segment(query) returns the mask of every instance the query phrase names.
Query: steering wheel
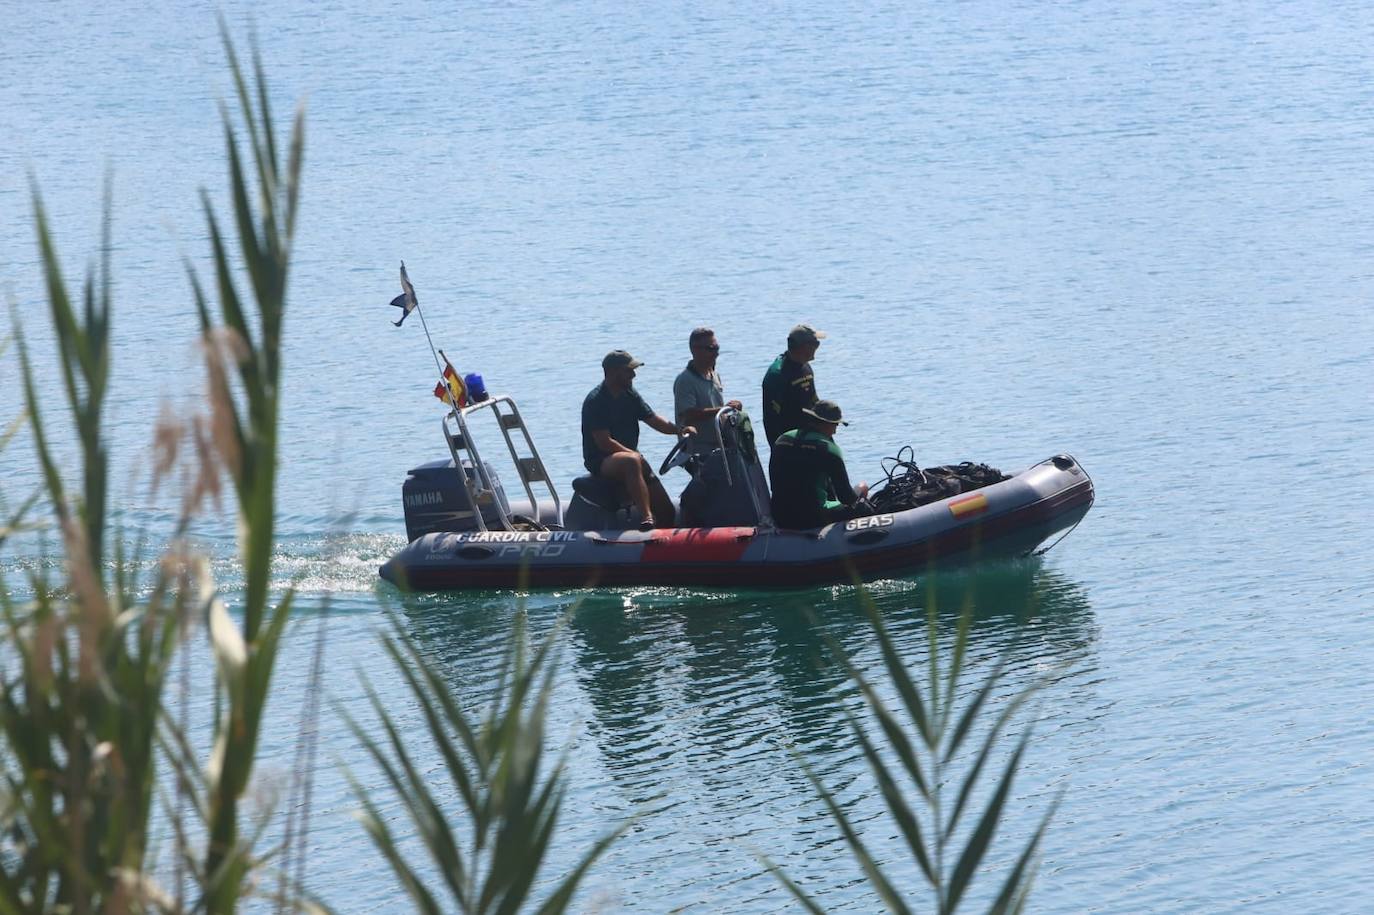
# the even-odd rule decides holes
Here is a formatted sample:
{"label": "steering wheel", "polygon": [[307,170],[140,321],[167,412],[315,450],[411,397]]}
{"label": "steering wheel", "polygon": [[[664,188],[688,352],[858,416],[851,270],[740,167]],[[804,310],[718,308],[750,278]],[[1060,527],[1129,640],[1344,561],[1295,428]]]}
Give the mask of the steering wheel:
{"label": "steering wheel", "polygon": [[666,475],[673,468],[685,465],[691,456],[684,446],[687,440],[679,439],[674,445],[663,461],[658,472],[660,476]]}

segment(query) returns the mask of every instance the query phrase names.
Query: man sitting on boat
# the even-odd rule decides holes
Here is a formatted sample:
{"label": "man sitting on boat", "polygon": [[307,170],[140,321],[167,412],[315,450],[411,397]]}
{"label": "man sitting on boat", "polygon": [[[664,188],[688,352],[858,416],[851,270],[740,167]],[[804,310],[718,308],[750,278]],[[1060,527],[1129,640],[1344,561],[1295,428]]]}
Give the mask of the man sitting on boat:
{"label": "man sitting on boat", "polygon": [[721,409],[728,406],[736,410],[743,410],[739,400],[724,401],[723,382],[715,369],[720,347],[713,330],[708,327],[696,327],[689,336],[690,361],[673,383],[675,416],[677,423],[691,425],[702,431],[688,438],[686,446],[690,453],[699,458],[710,453],[716,443],[706,429]]}
{"label": "man sitting on boat", "polygon": [[765,434],[771,446],[783,433],[800,428],[803,424],[802,411],[815,405],[819,397],[815,391],[813,370],[809,364],[815,357],[820,341],[826,334],[809,325],[799,324],[789,332],[786,351],[778,356],[767,371],[762,386]]}
{"label": "man sitting on boat", "polygon": [[673,423],[656,414],[633,387],[636,369],[644,364],[623,350],[614,350],[603,358],[604,381],[589,392],[582,405],[582,438],[585,465],[593,475],[615,480],[623,486],[642,518],[641,529],[647,530],[659,525],[671,527],[675,519],[675,510],[671,499],[647,462],[637,450],[641,421],[655,430],[668,435],[694,435],[696,430],[692,426]]}
{"label": "man sitting on boat", "polygon": [[772,491],[773,517],[780,528],[807,529],[871,513],[871,509],[862,501],[869,491],[866,483],[851,487],[841,450],[832,437],[843,422],[841,408],[832,401],[822,400],[802,410],[802,427],[783,433],[773,442],[769,468]]}

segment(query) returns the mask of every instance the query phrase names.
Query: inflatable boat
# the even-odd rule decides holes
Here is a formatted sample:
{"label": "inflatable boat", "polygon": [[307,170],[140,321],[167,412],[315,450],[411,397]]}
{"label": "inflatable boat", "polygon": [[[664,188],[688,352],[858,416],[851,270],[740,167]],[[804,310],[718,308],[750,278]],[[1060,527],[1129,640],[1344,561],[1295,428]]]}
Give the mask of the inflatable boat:
{"label": "inflatable boat", "polygon": [[[1071,455],[1059,454],[1011,475],[970,463],[925,469],[898,460],[872,495],[873,513],[809,530],[786,530],[773,524],[767,484],[746,415],[725,407],[714,422],[715,448],[691,459],[679,443],[664,461],[659,473],[692,463],[693,477],[682,494],[678,528],[639,531],[637,513],[607,480],[586,476],[576,479],[566,510],[513,400],[503,394],[448,412],[442,423],[450,457],[411,469],[402,489],[409,544],[379,569],[383,579],[410,591],[473,589],[664,585],[714,588],[799,587],[897,577],[953,560],[1028,555],[1053,535],[1071,530],[1092,506],[1095,488],[1086,472]],[[482,458],[473,439],[473,425],[486,415],[503,437],[522,492],[508,494],[491,464]]]}

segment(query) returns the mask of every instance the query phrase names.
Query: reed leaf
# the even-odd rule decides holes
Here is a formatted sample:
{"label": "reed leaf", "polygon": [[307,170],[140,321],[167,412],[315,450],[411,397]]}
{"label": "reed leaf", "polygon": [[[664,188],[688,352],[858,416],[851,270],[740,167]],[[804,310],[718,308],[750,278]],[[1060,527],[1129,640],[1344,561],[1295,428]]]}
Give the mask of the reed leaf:
{"label": "reed leaf", "polygon": [[[406,861],[391,830],[382,822],[371,791],[353,782],[364,806],[363,825],[416,904],[427,912],[441,895],[448,900],[445,910],[496,915],[524,910],[558,824],[565,792],[562,758],[544,771],[544,724],[553,692],[554,648],[559,626],[526,658],[523,617],[518,619],[503,654],[494,695],[477,718],[462,710],[449,687],[398,623],[382,643],[419,704],[429,741],[437,750],[456,792],[460,812],[455,820],[470,829],[471,840],[460,842],[425,774],[416,769],[405,735],[369,686],[371,706],[386,736],[385,745],[344,712],[346,721],[402,802],[403,810],[439,873],[441,886],[428,887]],[[537,911],[551,913],[565,912],[588,869],[629,825],[628,820],[596,842],[554,888]]]}
{"label": "reed leaf", "polygon": [[966,844],[951,876],[946,896],[948,912],[953,912],[969,886],[975,870],[991,843],[1029,738],[1029,732],[1025,732],[1003,771],[996,790],[985,809],[973,834]]}
{"label": "reed leaf", "polygon": [[[903,707],[915,725],[918,733],[928,748],[935,746],[938,736],[932,725],[932,719],[919,689],[911,678],[889,634],[877,608],[865,590],[861,595],[863,610],[878,640],[884,664],[901,699]],[[846,657],[844,662],[850,670],[856,670]],[[931,674],[934,680],[934,667]],[[840,657],[845,657],[842,651]]]}
{"label": "reed leaf", "polygon": [[851,725],[866,760],[875,776],[890,813],[898,825],[915,860],[928,881],[935,883],[938,878],[926,847],[926,840],[922,834],[919,819],[907,804],[896,781],[878,754],[877,750],[856,720],[851,717]]}
{"label": "reed leaf", "polygon": [[[455,788],[468,809],[473,809],[477,803],[475,790],[459,754],[459,750],[448,733],[449,728],[458,731],[470,759],[476,752],[475,743],[463,717],[455,708],[443,704],[443,700],[435,693],[432,681],[426,679],[429,689],[422,684],[411,665],[407,664],[392,640],[387,640],[384,646],[419,703],[431,735],[433,736]],[[425,674],[433,674],[427,668]]]}
{"label": "reed leaf", "polygon": [[812,915],[825,915],[824,910],[779,866],[767,856],[761,854],[758,856],[767,869],[792,895],[803,908]]}
{"label": "reed leaf", "polygon": [[[1036,680],[1015,695],[1001,711],[986,736],[975,757],[975,762],[965,775],[953,810],[944,829],[945,835],[954,835],[961,815],[986,763],[995,749],[998,740],[1012,719],[1026,702],[1043,686],[1044,680]],[[946,763],[953,757],[951,753],[946,755]],[[991,682],[996,675],[988,677]],[[990,682],[985,690],[992,686]]]}
{"label": "reed leaf", "polygon": [[989,915],[1008,915],[1022,910],[1028,897],[1034,875],[1034,862],[1038,853],[1041,842],[1050,822],[1057,810],[1062,797],[1062,790],[1042,817],[1035,832],[1006,879],[1001,890],[989,910]]}
{"label": "reed leaf", "polygon": [[[973,619],[973,596],[971,589],[965,596],[964,602],[955,631],[955,639],[946,676],[946,681],[943,693],[945,700],[940,712],[942,733],[947,727],[949,719],[953,712],[953,706],[965,660]],[[957,736],[955,741],[951,741],[951,747],[957,742]]]}
{"label": "reed leaf", "polygon": [[948,762],[955,756],[991,694],[1000,682],[1003,671],[1003,663],[1000,658],[991,672],[985,676],[983,683],[975,695],[974,700],[967,705],[955,727],[943,753],[943,760]]}
{"label": "reed leaf", "polygon": [[[202,191],[202,205],[210,238],[218,316],[233,337],[226,355],[202,282],[187,266],[209,359],[231,361],[246,416],[225,384],[212,392],[212,409],[229,436],[217,445],[233,480],[240,524],[240,554],[245,578],[241,628],[231,637],[222,618],[211,633],[220,659],[241,658],[241,666],[221,663],[215,717],[216,764],[207,773],[208,842],[199,872],[206,878],[205,907],[211,913],[232,913],[245,889],[252,843],[240,839],[239,804],[249,785],[280,638],[291,615],[294,591],[289,589],[273,608],[269,596],[274,535],[281,335],[291,243],[286,225],[293,224],[298,197],[281,195],[281,167],[274,143],[262,141],[272,130],[266,83],[260,65],[254,72],[259,103],[255,109],[227,28],[221,19],[221,35],[239,103],[238,115],[247,130],[253,180],[249,180],[231,112],[221,109],[239,262],[253,292],[251,319],[235,278],[237,273],[209,195]],[[293,153],[289,182],[294,189],[299,183],[300,156]],[[292,149],[304,146],[300,118],[293,129]]]}
{"label": "reed leaf", "polygon": [[0,581],[7,647],[20,661],[0,674],[0,761],[4,786],[4,848],[0,855],[0,909],[23,911],[142,911],[164,897],[143,872],[157,769],[159,714],[167,675],[186,616],[186,600],[175,562],[160,563],[150,596],[140,604],[134,598],[135,575],[123,546],[116,541],[112,574],[106,572],[108,450],[102,413],[110,368],[110,189],[107,181],[99,270],[87,274],[79,311],[68,293],[36,182],[33,193],[34,220],[70,420],[79,448],[81,486],[73,491],[51,453],[43,405],[21,328],[15,324],[27,414],[47,496],[61,537],[66,573],[62,588],[53,588],[42,571],[29,576],[31,600],[18,607]]}
{"label": "reed leaf", "polygon": [[[880,651],[883,669],[916,733],[909,737],[870,681],[833,636],[824,637],[832,654],[850,676],[887,747],[901,764],[900,770],[889,763],[861,721],[846,709],[845,713],[887,811],[941,914],[953,913],[964,899],[995,837],[1029,741],[1029,729],[1021,735],[973,829],[956,849],[959,824],[986,764],[994,755],[1011,721],[1051,676],[1042,674],[1002,704],[968,765],[957,768],[970,734],[987,715],[1006,666],[1006,653],[999,657],[972,697],[958,709],[957,694],[971,638],[974,605],[971,593],[962,606],[944,670],[939,660],[944,641],[932,583],[927,592],[925,684],[917,686],[875,603],[861,590],[861,603]],[[852,821],[803,759],[801,765],[875,894],[890,912],[908,912],[902,891],[867,847]],[[1057,806],[1057,801],[1044,816],[1001,885],[992,910],[1001,913],[1018,912],[1028,896],[1040,843]],[[766,861],[770,871],[809,912],[822,910],[780,867]],[[908,794],[896,777],[904,769],[917,790]],[[951,811],[944,813],[949,791],[955,792]]]}
{"label": "reed leaf", "polygon": [[[858,687],[888,742],[903,764],[904,768],[924,799],[931,800],[931,792],[916,747],[903,731],[899,723],[879,697],[868,680],[854,665],[837,641],[827,634],[827,642],[833,654],[838,658]],[[911,693],[919,702],[919,694],[912,688]]]}
{"label": "reed leaf", "polygon": [[891,912],[904,914],[910,911],[858,834],[848,816],[839,805],[830,791],[809,766],[802,762],[801,766],[841,832],[853,856],[859,863],[870,885]]}

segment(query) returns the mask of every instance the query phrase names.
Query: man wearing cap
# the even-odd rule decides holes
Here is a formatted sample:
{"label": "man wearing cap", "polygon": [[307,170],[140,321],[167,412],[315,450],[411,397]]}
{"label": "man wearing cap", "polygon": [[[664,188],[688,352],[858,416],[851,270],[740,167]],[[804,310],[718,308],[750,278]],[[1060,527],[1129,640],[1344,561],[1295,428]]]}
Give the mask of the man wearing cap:
{"label": "man wearing cap", "polygon": [[820,341],[827,335],[809,325],[799,324],[790,331],[787,340],[787,350],[778,356],[766,373],[762,386],[765,435],[771,445],[783,433],[800,428],[803,423],[802,411],[814,405],[818,400],[814,385],[814,377],[809,362],[814,359]]}
{"label": "man wearing cap", "polygon": [[779,527],[791,529],[808,529],[870,513],[871,509],[863,500],[869,491],[866,483],[851,487],[841,450],[832,439],[839,425],[845,425],[839,406],[831,401],[823,400],[803,410],[802,428],[785,432],[773,443],[769,466],[774,518]]}
{"label": "man wearing cap", "polygon": [[[739,400],[724,401],[723,384],[715,368],[720,348],[713,330],[708,327],[698,327],[692,331],[689,337],[691,360],[674,381],[675,418],[679,424],[690,425],[703,430],[706,424],[714,421],[716,414],[727,405],[736,410],[743,409]],[[691,454],[698,455],[708,454],[715,445],[713,437],[704,431],[691,437],[686,444]]]}
{"label": "man wearing cap", "polygon": [[620,482],[642,515],[641,529],[650,529],[657,525],[672,526],[675,516],[673,503],[645,460],[637,451],[640,421],[657,431],[671,435],[692,435],[696,430],[689,425],[680,426],[657,415],[633,387],[636,370],[642,363],[623,350],[614,350],[603,358],[604,381],[589,392],[582,405],[582,438],[585,465],[592,474]]}

